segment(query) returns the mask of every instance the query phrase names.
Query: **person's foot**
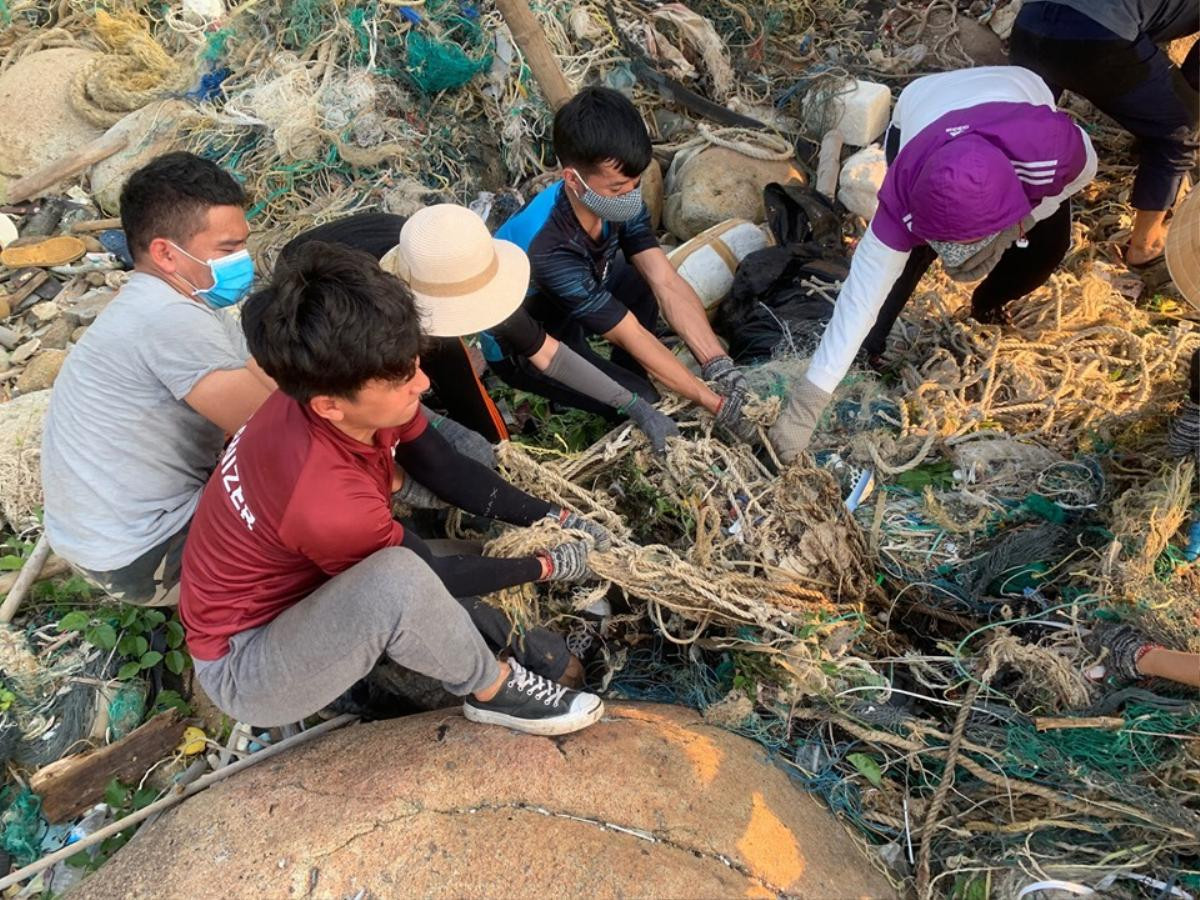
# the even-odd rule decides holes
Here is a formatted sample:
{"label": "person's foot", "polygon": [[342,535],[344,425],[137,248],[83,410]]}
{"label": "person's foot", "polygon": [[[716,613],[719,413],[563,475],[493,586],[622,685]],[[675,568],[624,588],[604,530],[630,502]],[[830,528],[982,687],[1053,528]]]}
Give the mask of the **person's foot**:
{"label": "person's foot", "polygon": [[467,719],[483,724],[500,725],[531,734],[554,736],[574,732],[594,723],[604,714],[603,700],[592,694],[574,690],[529,671],[514,660],[509,660],[511,672],[494,696],[485,702],[472,695],[464,700],[463,713]]}
{"label": "person's foot", "polygon": [[559,684],[564,685],[570,689],[574,690],[578,690],[583,687],[585,679],[585,669],[579,657],[572,654],[564,671],[558,680]]}
{"label": "person's foot", "polygon": [[1165,241],[1160,241],[1147,245],[1135,245],[1131,243],[1126,246],[1123,254],[1126,267],[1133,269],[1143,269],[1151,267],[1163,259],[1165,250]]}

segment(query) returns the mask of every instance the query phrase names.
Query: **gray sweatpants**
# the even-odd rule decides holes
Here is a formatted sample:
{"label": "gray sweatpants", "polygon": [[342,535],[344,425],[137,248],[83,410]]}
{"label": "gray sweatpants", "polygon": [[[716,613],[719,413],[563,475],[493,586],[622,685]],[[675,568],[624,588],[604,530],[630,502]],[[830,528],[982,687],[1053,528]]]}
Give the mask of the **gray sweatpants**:
{"label": "gray sweatpants", "polygon": [[466,611],[447,591],[440,580],[418,555],[403,548],[386,548],[334,577],[267,624],[234,635],[227,654],[216,661],[195,660],[195,673],[209,698],[225,713],[256,726],[269,727],[296,722],[322,709],[370,672],[384,653],[401,666],[441,681],[448,692],[460,696],[486,688],[499,678],[499,665]]}

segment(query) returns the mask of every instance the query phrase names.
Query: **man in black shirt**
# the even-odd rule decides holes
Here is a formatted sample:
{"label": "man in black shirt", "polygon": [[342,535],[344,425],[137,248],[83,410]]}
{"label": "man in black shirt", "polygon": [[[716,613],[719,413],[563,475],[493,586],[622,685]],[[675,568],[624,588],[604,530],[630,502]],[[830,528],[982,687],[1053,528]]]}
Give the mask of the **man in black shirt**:
{"label": "man in black shirt", "polygon": [[[713,414],[718,423],[746,440],[755,434],[741,411],[747,395],[744,380],[718,340],[693,289],[679,276],[658,244],[640,193],[640,176],[651,161],[651,143],[645,125],[631,102],[616,91],[590,86],[558,110],[554,123],[554,142],[564,178],[543,191],[497,231],[497,237],[514,242],[529,253],[532,285],[525,307],[553,335],[640,395],[653,390],[646,374]],[[703,367],[699,379],[654,335],[659,310]],[[588,336],[601,336],[613,345],[610,361],[604,360],[587,345]]]}

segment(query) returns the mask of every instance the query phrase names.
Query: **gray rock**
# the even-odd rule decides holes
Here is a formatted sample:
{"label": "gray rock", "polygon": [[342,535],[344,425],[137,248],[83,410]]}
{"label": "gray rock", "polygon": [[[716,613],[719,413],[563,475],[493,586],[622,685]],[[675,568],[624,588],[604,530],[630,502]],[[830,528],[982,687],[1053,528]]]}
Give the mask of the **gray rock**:
{"label": "gray rock", "polygon": [[17,344],[21,338],[19,334],[11,328],[0,326],[0,345],[6,350],[12,350]]}
{"label": "gray rock", "polygon": [[71,340],[74,329],[73,323],[66,317],[58,317],[39,335],[43,348],[64,350]]}
{"label": "gray rock", "polygon": [[79,327],[75,328],[71,335],[70,341],[74,344],[79,342],[88,329],[88,325],[80,325]]}
{"label": "gray rock", "polygon": [[681,162],[678,158],[673,162],[667,180],[668,194],[664,205],[663,224],[680,240],[687,240],[712,226],[731,218],[742,218],[756,223],[764,221],[763,188],[769,183],[804,182],[805,176],[789,161],[754,159],[723,147],[713,147],[695,154]]}
{"label": "gray rock", "polygon": [[35,304],[30,309],[28,315],[29,323],[35,327],[48,323],[55,319],[58,315],[60,311],[57,303],[52,300],[46,300]]}
{"label": "gray rock", "polygon": [[40,349],[41,341],[37,338],[33,338],[19,346],[12,354],[10,362],[15,365],[19,365],[30,359]]}
{"label": "gray rock", "polygon": [[64,350],[48,349],[42,351],[35,356],[17,379],[16,388],[20,394],[28,394],[51,387],[59,372],[65,360],[67,354]]}
{"label": "gray rock", "polygon": [[34,294],[44,300],[51,300],[58,296],[63,289],[63,283],[55,278],[49,278],[35,289]]}
{"label": "gray rock", "polygon": [[105,288],[100,290],[94,290],[86,294],[67,310],[67,316],[76,325],[90,325],[104,308],[111,302],[115,295],[113,290]]}

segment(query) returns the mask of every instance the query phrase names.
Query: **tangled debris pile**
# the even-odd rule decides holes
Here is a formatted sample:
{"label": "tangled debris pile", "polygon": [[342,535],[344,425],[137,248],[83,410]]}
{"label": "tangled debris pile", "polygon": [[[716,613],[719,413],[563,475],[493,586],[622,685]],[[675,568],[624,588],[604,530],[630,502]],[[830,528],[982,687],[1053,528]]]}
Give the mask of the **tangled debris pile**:
{"label": "tangled debris pile", "polygon": [[[1168,644],[1200,651],[1200,575],[1179,549],[1195,491],[1193,466],[1166,458],[1165,417],[1183,397],[1183,362],[1200,344],[1200,333],[1163,294],[1135,304],[1141,287],[1103,261],[1129,230],[1127,136],[1076,105],[1105,161],[1082,210],[1064,273],[1017,306],[1003,328],[967,320],[962,288],[932,275],[893,333],[884,376],[859,369],[839,391],[813,446],[814,462],[784,470],[712,438],[708,420],[683,422],[684,436],[660,459],[628,427],[575,454],[511,443],[500,454],[509,477],[606,522],[619,541],[592,563],[605,582],[573,593],[511,593],[497,599],[524,625],[553,621],[601,650],[593,666],[603,687],[636,697],[686,703],[770,748],[785,767],[858,830],[897,884],[952,897],[1013,896],[1032,881],[1076,881],[1138,897],[1200,893],[1200,704],[1167,688],[1092,684],[1082,674],[1098,657],[1086,638],[1099,620],[1130,617]],[[44,104],[50,123],[24,122],[25,141],[0,149],[0,172],[16,177],[115,133],[123,142],[62,199],[9,206],[23,238],[72,237],[71,259],[3,268],[1,396],[36,395],[123,279],[116,201],[123,176],[160,151],[189,148],[235,172],[251,189],[252,251],[265,261],[297,232],[367,207],[406,214],[435,199],[472,203],[494,225],[547,180],[549,111],[503,18],[489,3],[280,0],[151,4],[0,0],[0,78],[57,71],[66,81]],[[571,85],[599,81],[627,92],[646,116],[663,166],[711,146],[739,154],[746,167],[804,167],[857,77],[899,86],[915,75],[992,59],[1013,3],[846,3],[841,0],[700,0],[688,6],[588,0],[572,4],[533,3],[533,12]],[[110,659],[71,649],[31,616],[27,642],[6,644],[0,699],[0,749],[22,736],[79,734],[61,706],[39,719],[65,684],[111,676]],[[12,463],[0,462],[0,505],[15,537],[37,528],[36,437],[21,418]],[[41,847],[25,794],[3,798],[6,849],[28,860]],[[792,357],[756,371],[766,426],[780,385],[799,376],[804,363]],[[681,98],[689,89],[725,110],[707,124]],[[493,553],[512,553],[532,537],[512,530],[493,541]],[[34,646],[42,678],[21,681]],[[603,625],[585,610],[613,606]]]}

